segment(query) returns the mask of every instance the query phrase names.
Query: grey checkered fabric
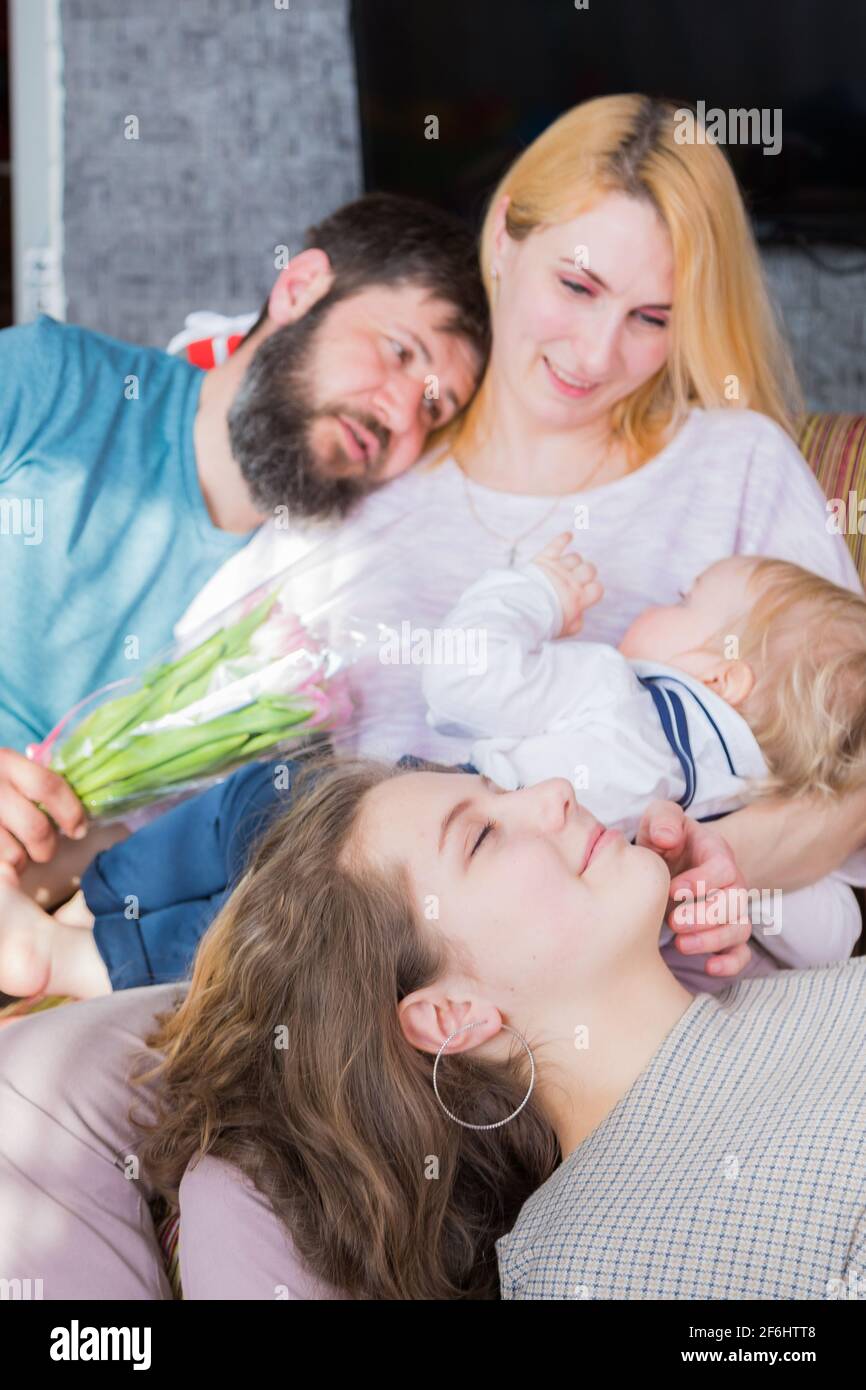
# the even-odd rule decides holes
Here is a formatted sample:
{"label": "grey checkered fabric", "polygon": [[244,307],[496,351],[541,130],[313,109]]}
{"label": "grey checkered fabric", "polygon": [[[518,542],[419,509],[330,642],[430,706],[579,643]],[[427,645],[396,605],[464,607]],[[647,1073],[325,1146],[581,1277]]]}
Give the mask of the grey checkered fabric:
{"label": "grey checkered fabric", "polygon": [[716,996],[698,995],[627,1094],[524,1206],[512,1231],[497,1243],[503,1299],[814,1299],[866,1297],[866,958],[823,968],[740,982]]}

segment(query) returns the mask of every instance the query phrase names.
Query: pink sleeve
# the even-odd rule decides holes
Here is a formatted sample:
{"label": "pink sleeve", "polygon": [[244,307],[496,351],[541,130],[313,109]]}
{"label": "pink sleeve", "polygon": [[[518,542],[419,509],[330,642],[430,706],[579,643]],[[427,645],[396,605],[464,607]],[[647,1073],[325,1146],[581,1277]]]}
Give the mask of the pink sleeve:
{"label": "pink sleeve", "polygon": [[180,1186],[179,1257],[184,1300],[339,1300],[349,1296],[320,1281],[303,1264],[294,1249],[291,1238],[262,1195],[236,1167],[224,1161],[207,1156],[186,1171]]}

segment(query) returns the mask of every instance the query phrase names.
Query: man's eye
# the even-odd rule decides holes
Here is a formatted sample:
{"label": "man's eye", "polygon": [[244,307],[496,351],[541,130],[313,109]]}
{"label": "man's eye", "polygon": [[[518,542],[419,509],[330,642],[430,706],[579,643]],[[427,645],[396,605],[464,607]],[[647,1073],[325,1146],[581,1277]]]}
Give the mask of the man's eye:
{"label": "man's eye", "polygon": [[435,426],[441,419],[441,412],[439,402],[435,399],[425,400],[425,407],[430,417],[431,421]]}
{"label": "man's eye", "polygon": [[389,344],[400,361],[403,362],[411,359],[411,352],[398,340],[389,339]]}
{"label": "man's eye", "polygon": [[495,822],[489,820],[482,830],[471,852],[470,857],[474,855],[476,851],[483,842],[488,834],[496,828]]}

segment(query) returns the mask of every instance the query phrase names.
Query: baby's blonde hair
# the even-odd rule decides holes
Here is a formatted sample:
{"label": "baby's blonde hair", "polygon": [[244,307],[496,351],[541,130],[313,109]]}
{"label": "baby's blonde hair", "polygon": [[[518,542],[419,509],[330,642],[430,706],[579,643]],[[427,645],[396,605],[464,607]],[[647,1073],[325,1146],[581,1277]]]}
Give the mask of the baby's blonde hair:
{"label": "baby's blonde hair", "polygon": [[757,678],[751,693],[740,707],[763,752],[770,774],[759,793],[793,796],[814,792],[841,794],[866,782],[866,598],[791,563],[774,559],[758,559],[748,579],[748,590],[758,594],[739,631],[739,657],[753,666]]}

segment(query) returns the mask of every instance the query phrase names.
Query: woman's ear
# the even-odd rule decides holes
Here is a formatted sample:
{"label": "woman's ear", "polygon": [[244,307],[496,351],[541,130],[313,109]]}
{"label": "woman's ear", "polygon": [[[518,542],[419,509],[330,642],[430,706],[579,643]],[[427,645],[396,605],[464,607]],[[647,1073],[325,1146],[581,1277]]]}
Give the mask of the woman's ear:
{"label": "woman's ear", "polygon": [[702,682],[722,698],[730,705],[735,708],[742,704],[748,697],[755,685],[755,672],[749,663],[742,659],[730,659],[720,658],[717,664],[701,677]]}
{"label": "woman's ear", "polygon": [[479,997],[452,999],[442,989],[426,988],[415,992],[405,997],[398,1006],[398,1015],[403,1033],[409,1043],[419,1050],[434,1054],[438,1052],[447,1039],[459,1029],[464,1029],[448,1045],[445,1055],[468,1051],[498,1034],[502,1025],[501,1015],[495,1007]]}
{"label": "woman's ear", "polygon": [[511,200],[509,195],[503,195],[495,210],[493,224],[493,232],[491,244],[491,270],[497,270],[501,275],[501,263],[511,239],[508,234],[506,226],[506,215]]}
{"label": "woman's ear", "polygon": [[268,305],[268,317],[276,328],[299,320],[319,300],[329,291],[334,282],[334,275],[327,253],[318,248],[311,248],[296,255],[280,273],[270,293]]}

